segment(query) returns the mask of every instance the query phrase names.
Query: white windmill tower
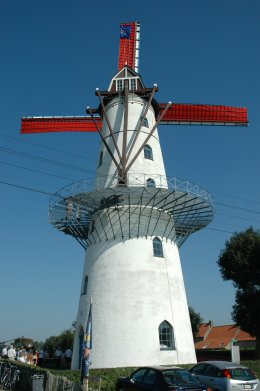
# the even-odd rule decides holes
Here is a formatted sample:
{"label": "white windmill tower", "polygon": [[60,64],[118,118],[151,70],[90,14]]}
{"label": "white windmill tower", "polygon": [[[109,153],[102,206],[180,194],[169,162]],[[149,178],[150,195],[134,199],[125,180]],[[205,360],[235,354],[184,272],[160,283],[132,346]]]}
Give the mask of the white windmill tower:
{"label": "white windmill tower", "polygon": [[192,183],[179,181],[175,178],[167,179],[157,129],[158,124],[247,125],[247,109],[218,106],[181,104],[160,104],[153,98],[158,86],[146,89],[138,72],[139,42],[140,26],[137,22],[121,24],[118,72],[112,79],[107,91],[95,90],[100,102],[98,109],[87,109],[88,116],[75,118],[22,118],[22,133],[53,131],[97,131],[101,138],[96,179],[95,183],[85,180],[62,189],[50,200],[50,221],[58,229],[75,237],[86,250],[77,320],[77,327],[74,345],[72,367],[79,368],[83,335],[87,320],[90,296],[93,298],[93,337],[92,368],[135,366],[158,364],[193,363],[196,359],[187,302],[178,248],[190,234],[206,226],[213,218],[212,196]]}

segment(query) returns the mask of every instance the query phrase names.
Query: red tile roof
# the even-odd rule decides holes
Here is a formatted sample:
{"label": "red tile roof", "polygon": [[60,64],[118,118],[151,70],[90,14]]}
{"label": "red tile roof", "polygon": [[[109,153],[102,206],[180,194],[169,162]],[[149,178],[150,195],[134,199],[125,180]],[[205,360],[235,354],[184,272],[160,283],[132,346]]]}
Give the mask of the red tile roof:
{"label": "red tile roof", "polygon": [[254,341],[255,339],[245,332],[240,330],[238,326],[234,325],[212,326],[212,322],[204,323],[200,325],[198,336],[201,340],[202,337],[204,339],[195,343],[195,348],[198,349],[206,349],[206,348],[210,349],[229,348],[230,345],[233,339],[235,339],[239,342],[240,341]]}

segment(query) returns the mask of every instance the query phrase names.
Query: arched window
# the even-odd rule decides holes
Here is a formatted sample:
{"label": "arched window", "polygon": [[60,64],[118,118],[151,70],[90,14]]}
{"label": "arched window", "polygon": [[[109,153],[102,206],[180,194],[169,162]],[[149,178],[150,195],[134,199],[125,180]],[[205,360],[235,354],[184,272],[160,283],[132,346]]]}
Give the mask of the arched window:
{"label": "arched window", "polygon": [[98,166],[99,168],[102,164],[103,160],[103,151],[101,151],[100,154],[99,158],[99,162]]}
{"label": "arched window", "polygon": [[146,182],[147,187],[151,187],[155,188],[156,186],[155,181],[153,180],[154,179],[148,178]]}
{"label": "arched window", "polygon": [[144,146],[144,158],[146,159],[153,160],[153,152],[151,147],[148,144]]}
{"label": "arched window", "polygon": [[156,236],[153,240],[153,253],[155,257],[164,257],[163,252],[162,241],[157,237]]}
{"label": "arched window", "polygon": [[85,277],[83,289],[82,294],[83,295],[87,293],[88,281],[88,276],[86,275]]}
{"label": "arched window", "polygon": [[159,325],[159,336],[160,346],[160,350],[175,350],[174,334],[173,329],[173,328],[170,323],[165,320]]}

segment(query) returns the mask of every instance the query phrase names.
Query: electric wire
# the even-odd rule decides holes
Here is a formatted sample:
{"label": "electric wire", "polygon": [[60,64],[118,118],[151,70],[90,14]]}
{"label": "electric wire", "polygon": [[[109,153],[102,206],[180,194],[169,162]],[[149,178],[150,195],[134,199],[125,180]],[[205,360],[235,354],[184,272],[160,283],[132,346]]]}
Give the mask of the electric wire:
{"label": "electric wire", "polygon": [[[0,183],[5,185],[10,186],[17,188],[43,194],[46,195],[53,196],[57,196],[57,193],[52,193],[44,191],[41,191],[41,190],[28,187],[15,184],[9,182],[1,181],[0,182]],[[225,233],[233,234],[236,232],[234,231],[230,231],[212,227],[204,227],[203,229]],[[133,212],[133,214],[138,214],[137,212]],[[162,219],[163,221],[163,218]]]}
{"label": "electric wire", "polygon": [[0,131],[0,136],[16,140],[16,141],[21,142],[27,144],[34,145],[45,149],[50,150],[57,152],[63,153],[67,155],[69,155],[80,158],[85,160],[89,160],[95,162],[96,162],[96,159],[89,158],[85,156],[71,152],[62,150],[57,148],[47,146],[42,144],[24,140],[20,139],[16,137],[5,134],[1,132]]}
{"label": "electric wire", "polygon": [[[80,167],[39,156],[4,147],[0,147],[2,151],[13,155],[17,155],[23,158],[26,158],[61,167],[71,169],[75,171],[87,173],[94,175],[96,174],[96,171],[87,169]],[[26,167],[16,164],[7,163],[2,161],[1,164],[46,175],[49,175],[58,178],[71,181],[75,181],[75,178],[69,178],[51,173]],[[230,208],[236,210],[242,211],[247,213],[260,214],[260,211],[254,209],[250,209],[218,201],[214,201],[214,205],[220,206],[226,208]],[[14,139],[19,141],[38,146],[55,151],[56,152],[61,152],[66,154],[83,158],[83,156],[72,153],[66,152],[56,148],[48,147],[42,145],[37,143],[26,141],[20,140],[17,138],[0,133],[0,135]],[[247,202],[258,204],[260,204],[260,202],[255,201],[244,198],[238,196],[217,192],[212,192],[212,193],[234,198]],[[232,218],[241,219],[241,220],[250,221],[257,224],[259,221],[244,217],[224,214],[215,210],[215,214],[217,214]],[[52,193],[46,192],[35,189],[35,191],[40,192],[44,194],[54,194]],[[13,184],[13,186],[20,187],[28,190],[32,188],[29,188]],[[92,160],[96,162],[97,160],[85,158],[88,160]],[[3,184],[9,184],[6,182],[0,182]]]}
{"label": "electric wire", "polygon": [[75,178],[71,178],[65,177],[51,173],[39,170],[34,169],[21,166],[16,164],[8,163],[0,161],[0,164],[25,170],[29,171],[46,175],[52,176],[58,178],[67,180],[71,181],[75,180]]}
{"label": "electric wire", "polygon": [[[42,144],[24,140],[21,139],[13,136],[8,135],[4,133],[0,132],[0,136],[16,140],[16,141],[21,142],[27,144],[38,146],[42,148],[44,148],[48,150],[52,150],[56,152],[60,152],[65,154],[92,161],[96,163],[96,159],[89,158],[72,152],[61,150],[62,149],[46,146]],[[229,197],[243,201],[251,203],[260,204],[260,202],[255,200],[252,200],[234,195],[212,190],[209,190],[209,193],[222,195],[226,197]],[[86,172],[89,172],[94,173],[96,172],[90,170],[86,170]],[[46,158],[41,158],[44,159]]]}
{"label": "electric wire", "polygon": [[[50,147],[37,143],[29,141],[22,140],[16,137],[8,135],[4,133],[0,132],[0,136],[16,140],[16,141],[41,147],[46,149],[51,150],[73,156],[92,161],[96,163],[95,159],[88,158],[84,156],[70,152],[61,150],[61,149]],[[222,192],[219,192],[212,190],[209,191],[213,194],[219,194],[224,196],[238,199],[244,201],[257,204],[260,204],[260,202],[259,201],[251,200],[241,197],[234,195],[227,194]],[[36,156],[34,155],[26,154],[26,157],[34,159],[35,158],[37,158],[37,160],[41,160],[49,162],[51,164],[55,164],[63,166],[64,163],[62,163],[55,161],[48,161],[48,159],[41,157]],[[84,172],[85,171],[86,172],[95,173],[94,171],[76,167],[71,165],[71,169],[78,169]],[[23,156],[23,153],[19,151],[13,150],[13,153]],[[5,152],[7,152],[12,153],[12,150],[8,149],[8,152],[6,149]],[[255,211],[250,211],[251,213],[255,213]],[[229,207],[236,208],[235,206],[231,206]],[[215,204],[219,203],[216,200]],[[0,147],[1,150],[4,147]],[[67,163],[65,166],[68,167]],[[228,205],[224,205],[222,206],[226,206]],[[260,212],[256,212],[256,213],[260,213]]]}
{"label": "electric wire", "polygon": [[[72,181],[75,181],[75,178],[68,178],[63,176],[45,172],[44,171],[28,168],[18,165],[4,162],[0,162],[0,164],[2,164],[11,166],[38,173],[48,175],[59,178]],[[236,206],[215,201],[214,204],[229,208],[235,209],[246,212],[255,213],[259,214],[260,212],[256,210],[249,209]],[[255,223],[259,223],[259,221],[239,216],[229,215],[221,213],[217,211],[214,213],[228,217],[235,218],[243,220],[250,221]],[[56,164],[60,165],[60,162],[52,161],[50,161],[54,164]],[[95,172],[90,170],[87,171],[93,174],[95,174]],[[83,171],[84,173],[84,168],[79,168],[81,172]],[[73,166],[74,169],[78,169],[77,167]],[[63,168],[63,162],[62,164],[61,162],[62,166]],[[43,157],[43,161],[45,160]]]}
{"label": "electric wire", "polygon": [[60,162],[53,160],[45,158],[30,154],[14,150],[9,148],[1,147],[0,146],[0,150],[5,151],[3,152],[9,153],[23,157],[31,159],[38,161],[46,162],[50,164],[56,165],[61,167],[79,171],[83,172],[87,172],[90,170],[85,169],[65,163]]}

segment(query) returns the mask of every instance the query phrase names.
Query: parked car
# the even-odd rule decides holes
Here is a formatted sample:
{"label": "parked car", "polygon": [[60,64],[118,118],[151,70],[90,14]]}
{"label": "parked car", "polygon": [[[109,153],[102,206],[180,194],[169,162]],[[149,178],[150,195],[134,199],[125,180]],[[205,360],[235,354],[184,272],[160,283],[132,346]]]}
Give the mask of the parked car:
{"label": "parked car", "polygon": [[129,377],[120,378],[117,380],[116,389],[118,391],[144,391],[168,391],[172,390],[179,391],[210,391],[204,386],[189,372],[181,368],[173,366],[152,366],[150,367],[142,367],[133,372]]}
{"label": "parked car", "polygon": [[200,381],[204,384],[212,389],[212,391],[236,391],[255,390],[258,386],[258,390],[260,390],[260,383],[258,379],[251,369],[242,365],[233,363],[226,361],[205,361],[197,364],[191,368],[190,372]]}

